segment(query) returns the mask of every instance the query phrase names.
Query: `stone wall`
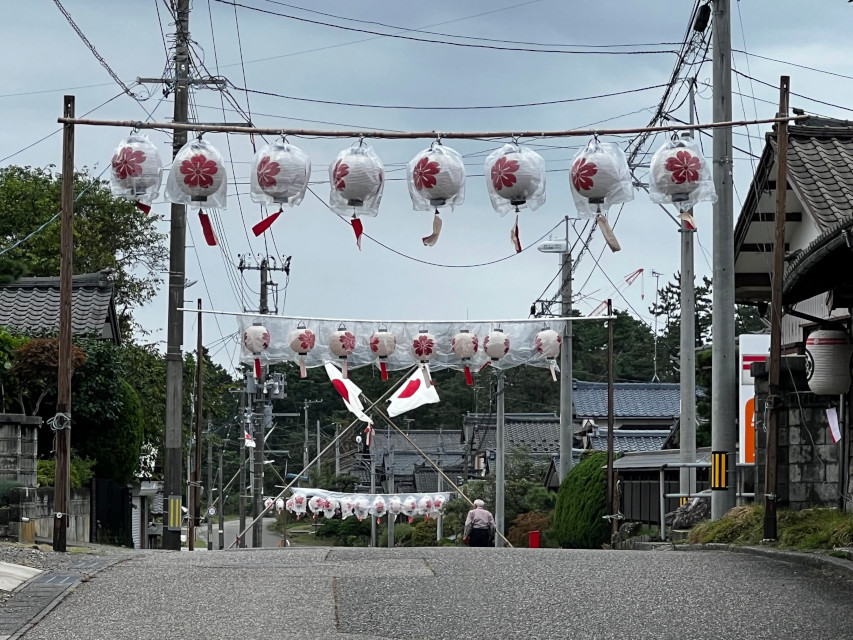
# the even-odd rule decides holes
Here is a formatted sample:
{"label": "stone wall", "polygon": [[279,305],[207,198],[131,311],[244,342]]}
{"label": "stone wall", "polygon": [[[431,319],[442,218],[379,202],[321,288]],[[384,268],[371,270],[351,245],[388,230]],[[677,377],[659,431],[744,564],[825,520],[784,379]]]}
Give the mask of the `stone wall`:
{"label": "stone wall", "polygon": [[[21,521],[25,518],[35,523],[35,535],[39,538],[52,539],[54,522],[54,489],[49,487],[45,488],[23,488],[11,489],[9,496],[10,507],[0,507],[0,536],[17,537]],[[88,488],[71,489],[69,507],[67,541],[90,542],[90,492]]]}

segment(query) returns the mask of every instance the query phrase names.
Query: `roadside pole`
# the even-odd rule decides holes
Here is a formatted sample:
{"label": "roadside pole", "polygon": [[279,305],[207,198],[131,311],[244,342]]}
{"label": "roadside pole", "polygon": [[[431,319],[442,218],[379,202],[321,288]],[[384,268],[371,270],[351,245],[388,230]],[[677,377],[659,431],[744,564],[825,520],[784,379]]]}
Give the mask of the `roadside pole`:
{"label": "roadside pole", "polygon": [[207,501],[208,511],[206,516],[207,522],[207,550],[214,550],[212,530],[213,518],[209,511],[210,507],[214,504],[213,497],[213,458],[212,439],[210,429],[208,430],[207,473]]}
{"label": "roadside pole", "polygon": [[495,516],[496,528],[501,535],[495,535],[495,547],[499,548],[505,546],[503,541],[505,518],[505,442],[505,414],[504,391],[504,373],[501,369],[497,371],[496,413],[496,462],[495,466],[496,482]]}

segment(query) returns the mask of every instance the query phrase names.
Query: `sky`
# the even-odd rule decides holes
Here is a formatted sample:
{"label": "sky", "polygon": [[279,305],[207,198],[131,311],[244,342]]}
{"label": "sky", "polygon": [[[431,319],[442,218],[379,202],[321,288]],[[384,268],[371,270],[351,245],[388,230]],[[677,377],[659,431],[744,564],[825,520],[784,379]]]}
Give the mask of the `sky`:
{"label": "sky", "polygon": [[[232,99],[257,127],[421,131],[533,131],[646,127],[665,89],[644,89],[669,82],[678,48],[688,29],[693,2],[602,0],[593,4],[552,0],[405,3],[368,0],[360,2],[238,0],[239,7],[216,0],[195,0],[189,27],[197,65],[229,79]],[[587,315],[605,298],[653,325],[650,311],[657,280],[662,288],[679,269],[679,237],[675,223],[642,192],[609,218],[623,250],[612,254],[596,233],[588,246],[570,194],[568,169],[584,138],[521,139],[544,157],[547,171],[546,203],[536,211],[522,210],[519,219],[522,253],[516,255],[509,239],[514,216],[500,217],[490,205],[483,174],[484,156],[508,140],[444,141],[466,157],[466,202],[442,216],[445,224],[436,247],[424,247],[420,239],[431,232],[431,212],[413,211],[405,180],[405,164],[431,140],[368,140],[384,163],[388,178],[378,217],[363,219],[366,237],[359,252],[350,226],[329,210],[328,164],[355,139],[287,138],[312,157],[312,191],[298,207],[288,210],[258,239],[249,230],[263,215],[247,193],[253,142],[245,135],[207,134],[229,164],[228,207],[220,213],[226,236],[218,248],[205,246],[195,211],[188,212],[186,278],[197,283],[186,291],[187,306],[234,312],[258,309],[259,272],[236,270],[239,253],[253,265],[260,256],[291,257],[291,278],[275,273],[279,314],[336,319],[434,321],[526,318],[532,301],[557,294],[559,257],[535,250],[539,239],[564,236],[566,215],[578,265],[574,276],[575,306]],[[0,6],[0,36],[9,54],[0,58],[0,165],[60,165],[62,95],[75,94],[77,115],[106,120],[171,120],[173,103],[156,85],[133,86],[141,101],[124,94],[51,0],[32,0]],[[844,0],[732,0],[732,41],[734,53],[734,69],[755,79],[733,76],[735,120],[775,116],[780,75],[790,75],[793,106],[824,116],[849,118],[852,47],[849,36],[853,7]],[[161,77],[170,56],[172,22],[164,0],[62,0],[62,5],[118,77],[129,86],[139,77]],[[75,165],[103,172],[126,129],[79,126],[76,131]],[[735,129],[735,219],[745,197],[767,125]],[[206,316],[202,340],[217,362],[231,370],[239,357],[233,316]],[[198,122],[243,124],[245,117],[216,91],[201,88],[193,93],[191,112]],[[166,285],[157,297],[133,314],[149,334],[139,340],[166,346]],[[712,275],[712,206],[703,204],[694,211],[699,226],[696,276]],[[700,122],[711,121],[711,62],[690,68],[698,83],[697,109]],[[610,52],[606,55],[517,51],[454,46],[362,33],[353,29],[425,39],[503,47]],[[428,110],[399,107],[487,107],[573,99],[645,88],[606,98],[518,108]],[[245,92],[244,88],[296,98],[397,107],[381,109],[310,102]],[[680,81],[670,114],[688,120],[685,84]],[[169,205],[161,197],[153,206],[160,231],[168,232]],[[167,134],[155,130],[149,133],[168,166],[171,148]],[[186,314],[184,349],[195,348],[195,314]],[[640,268],[645,275],[628,286],[624,278]],[[631,136],[601,137],[625,146]],[[653,151],[664,141],[660,135],[643,149]],[[665,51],[612,56],[615,51]],[[705,153],[711,155],[710,137],[702,137]]]}

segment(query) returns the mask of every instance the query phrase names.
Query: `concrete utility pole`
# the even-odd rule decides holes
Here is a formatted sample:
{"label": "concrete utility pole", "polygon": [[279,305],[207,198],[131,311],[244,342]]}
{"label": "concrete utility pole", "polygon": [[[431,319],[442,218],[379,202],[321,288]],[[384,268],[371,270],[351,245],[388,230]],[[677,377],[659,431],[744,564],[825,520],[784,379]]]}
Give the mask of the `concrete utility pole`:
{"label": "concrete utility pole", "polygon": [[[207,463],[208,468],[207,479],[207,502],[208,510],[213,504],[213,460],[212,439],[210,429],[208,427],[208,440]],[[213,518],[208,511],[207,520],[207,547],[209,551],[214,549],[212,531]]]}
{"label": "concrete utility pole", "polygon": [[195,430],[194,464],[192,476],[190,500],[190,517],[188,541],[189,550],[195,550],[195,530],[200,521],[200,498],[202,435],[203,409],[203,377],[202,310],[202,301],[199,297],[197,301],[198,314],[197,323],[197,343]]}
{"label": "concrete utility pole", "polygon": [[495,466],[496,484],[495,513],[496,529],[501,535],[495,535],[495,547],[504,547],[503,539],[505,520],[505,443],[505,414],[504,391],[504,374],[503,370],[498,370],[497,377],[496,408],[496,462]]}
{"label": "concrete utility pole", "polygon": [[[317,455],[319,456],[322,450],[321,445],[321,421],[317,418],[316,425],[316,447]],[[318,472],[322,472],[322,459],[317,461]]]}
{"label": "concrete utility pole", "polygon": [[609,298],[607,302],[608,324],[608,342],[607,365],[608,389],[607,409],[608,415],[607,448],[607,508],[611,526],[611,533],[617,533],[619,524],[616,515],[619,509],[615,477],[614,462],[615,457],[614,446],[614,325],[615,321],[612,310],[612,302]]}
{"label": "concrete utility pole", "polygon": [[[240,529],[241,532],[246,530],[246,493],[247,489],[246,478],[246,458],[245,435],[250,422],[250,418],[247,414],[246,407],[248,394],[245,390],[240,393],[240,421],[239,450],[239,477],[238,506]],[[239,548],[245,548],[245,539],[241,538],[239,542]]]}
{"label": "concrete utility pole", "polygon": [[[560,458],[559,480],[561,483],[571,470],[573,462],[573,347],[573,322],[565,321],[562,337],[563,341],[560,356]],[[568,222],[566,228],[565,251],[560,254],[562,274],[561,303],[561,314],[565,319],[572,315],[572,256],[569,251]]]}
{"label": "concrete utility pole", "polygon": [[[732,129],[727,127],[713,129],[713,176],[717,199],[713,212],[713,300],[712,323],[713,330],[712,371],[712,478],[717,478],[719,482],[712,482],[711,519],[718,520],[736,504],[736,485],[734,481],[736,468],[735,444],[737,437],[737,398],[736,392],[734,267],[732,147]],[[713,122],[730,121],[732,116],[730,0],[713,0],[714,10],[713,29]]]}
{"label": "concrete utility pole", "polygon": [[[313,400],[303,399],[304,421],[304,432],[303,455],[303,472],[299,475],[304,475],[309,465],[310,458],[309,455],[309,428],[308,407],[313,404],[318,404],[322,402],[322,400]],[[318,454],[320,450],[318,447]]]}
{"label": "concrete utility pole", "polygon": [[[182,437],[183,381],[182,341],[183,337],[183,316],[179,309],[184,305],[186,212],[185,205],[172,203],[171,208],[170,236],[169,289],[167,323],[165,440],[164,463],[164,493],[169,500],[176,498],[180,501],[182,478],[181,459]],[[188,119],[189,83],[189,22],[190,0],[175,0],[174,109],[173,119],[175,123],[186,123]],[[163,549],[181,550],[180,528],[163,527]],[[175,130],[173,136],[173,158],[187,142],[187,132]]]}
{"label": "concrete utility pole", "polygon": [[[388,444],[389,456],[389,469],[388,486],[387,490],[389,494],[395,494],[394,459],[394,451],[391,445],[390,429],[386,434],[386,439]],[[387,519],[387,529],[388,535],[387,544],[388,548],[394,548],[395,544],[395,534],[394,529],[396,516],[389,513]]]}
{"label": "concrete utility pole", "polygon": [[335,476],[340,476],[340,444],[338,439],[339,433],[339,426],[337,423],[335,426]]}
{"label": "concrete utility pole", "polygon": [[[653,360],[653,376],[651,382],[660,382],[658,374],[658,325],[657,323],[658,315],[657,312],[654,316],[654,322],[653,339],[654,343]],[[652,269],[651,275],[656,279],[655,300],[655,309],[658,305],[659,285],[659,279],[662,274]]]}
{"label": "concrete utility pole", "polygon": [[218,524],[219,544],[218,549],[223,550],[225,546],[224,533],[224,499],[223,476],[223,449],[221,446],[219,451],[218,474],[217,482],[218,488],[218,497],[217,501],[218,505]]}

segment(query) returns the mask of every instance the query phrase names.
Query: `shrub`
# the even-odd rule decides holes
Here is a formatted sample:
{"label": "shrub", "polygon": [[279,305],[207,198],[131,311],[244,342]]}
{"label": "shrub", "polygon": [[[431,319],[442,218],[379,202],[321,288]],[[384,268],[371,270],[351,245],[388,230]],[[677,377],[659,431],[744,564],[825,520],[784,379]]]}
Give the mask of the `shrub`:
{"label": "shrub", "polygon": [[436,540],[437,528],[437,521],[433,518],[425,519],[419,522],[414,526],[411,537],[411,546],[415,547],[438,546],[438,541]]}
{"label": "shrub", "polygon": [[581,460],[564,479],[559,490],[554,515],[553,537],[562,548],[599,548],[609,541],[609,524],[603,517],[606,513],[606,472],[603,467],[606,463],[606,452],[595,452],[584,456]]}
{"label": "shrub", "polygon": [[540,531],[540,542],[542,532],[549,528],[549,514],[538,512],[530,512],[520,515],[516,518],[509,530],[508,541],[515,547],[528,547],[529,541],[529,533],[533,531]]}
{"label": "shrub", "polygon": [[763,534],[763,522],[764,512],[763,508],[755,506],[740,506],[732,508],[722,519],[700,523],[691,529],[688,535],[688,542],[696,544],[713,543],[746,544],[757,544],[761,541]]}
{"label": "shrub", "polygon": [[[80,488],[86,485],[90,481],[94,474],[94,468],[97,462],[89,458],[80,458],[72,454],[70,465],[70,484],[71,488]],[[37,484],[41,487],[49,487],[54,486],[55,476],[55,459],[40,459],[37,463]]]}
{"label": "shrub", "polygon": [[317,538],[331,538],[335,546],[367,546],[370,538],[370,518],[360,521],[356,518],[352,517],[344,520],[340,519],[331,519],[323,518],[322,523],[318,528],[316,534]]}
{"label": "shrub", "polygon": [[[394,534],[395,546],[412,546],[411,541],[414,528],[412,525],[399,521],[395,523]],[[388,547],[388,536],[387,527],[378,538],[380,547]]]}

